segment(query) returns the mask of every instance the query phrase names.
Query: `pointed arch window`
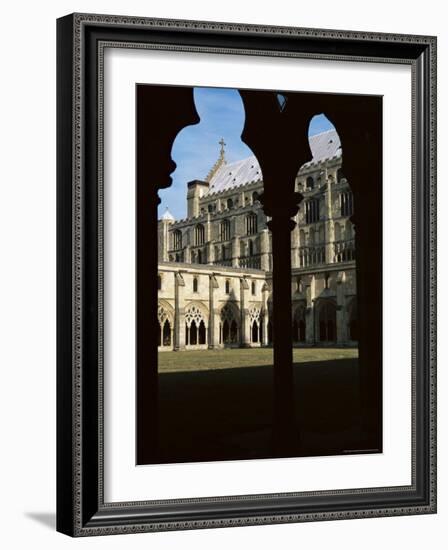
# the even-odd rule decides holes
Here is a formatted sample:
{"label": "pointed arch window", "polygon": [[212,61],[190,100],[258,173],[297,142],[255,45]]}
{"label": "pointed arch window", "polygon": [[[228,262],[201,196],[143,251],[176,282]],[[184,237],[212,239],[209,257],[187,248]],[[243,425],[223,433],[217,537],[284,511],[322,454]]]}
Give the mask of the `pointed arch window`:
{"label": "pointed arch window", "polygon": [[252,212],[253,213],[249,213],[246,217],[246,233],[247,235],[251,235],[256,234],[258,230],[257,225],[257,217],[256,213]]}
{"label": "pointed arch window", "polygon": [[344,192],[339,194],[341,216],[346,216],[348,217],[353,215],[353,196],[352,194],[349,190],[348,192]]}
{"label": "pointed arch window", "polygon": [[198,292],[198,279],[199,278],[195,277],[193,279],[193,292]]}
{"label": "pointed arch window", "polygon": [[230,221],[228,219],[222,220],[220,226],[220,240],[222,241],[226,241],[230,239]]}
{"label": "pointed arch window", "polygon": [[308,176],[306,180],[306,188],[307,190],[311,190],[314,189],[314,180],[312,176]]}
{"label": "pointed arch window", "polygon": [[198,224],[195,228],[195,245],[198,246],[203,245],[205,240],[205,229],[203,225],[202,224]]}
{"label": "pointed arch window", "polygon": [[181,230],[178,229],[173,232],[173,249],[176,250],[180,250],[182,247],[182,234]]}
{"label": "pointed arch window", "polygon": [[307,224],[314,223],[318,221],[320,217],[320,208],[319,199],[313,199],[305,202],[305,218]]}
{"label": "pointed arch window", "polygon": [[320,305],[319,310],[319,340],[322,342],[333,342],[337,340],[336,331],[336,305],[331,301],[325,301]]}

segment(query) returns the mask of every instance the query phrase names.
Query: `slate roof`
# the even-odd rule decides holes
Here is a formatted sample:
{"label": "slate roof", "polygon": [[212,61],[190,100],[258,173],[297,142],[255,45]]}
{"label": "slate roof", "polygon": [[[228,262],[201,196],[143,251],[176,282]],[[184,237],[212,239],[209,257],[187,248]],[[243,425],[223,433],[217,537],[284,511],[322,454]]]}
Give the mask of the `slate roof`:
{"label": "slate roof", "polygon": [[[262,180],[262,174],[261,169],[255,156],[251,156],[242,160],[222,165],[211,178],[209,189],[206,195],[217,193],[244,185],[250,182]],[[341,145],[339,137],[336,130],[332,129],[309,138],[310,146],[312,154],[312,160],[304,165],[306,167],[313,163],[341,155]]]}

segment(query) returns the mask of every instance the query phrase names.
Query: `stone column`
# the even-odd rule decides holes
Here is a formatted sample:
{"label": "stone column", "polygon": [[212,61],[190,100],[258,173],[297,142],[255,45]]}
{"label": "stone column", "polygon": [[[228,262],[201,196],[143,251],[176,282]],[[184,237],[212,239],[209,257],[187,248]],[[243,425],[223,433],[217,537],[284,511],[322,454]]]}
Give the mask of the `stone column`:
{"label": "stone column", "polygon": [[184,262],[187,263],[191,263],[191,249],[190,245],[186,245],[184,249]]}
{"label": "stone column", "polygon": [[175,327],[174,334],[174,351],[185,350],[185,298],[184,300],[185,282],[180,271],[175,274],[175,316],[174,323]]}
{"label": "stone column", "polygon": [[248,301],[249,285],[246,279],[242,278],[240,280],[240,298],[241,318],[240,323],[241,331],[240,329],[241,347],[251,347],[250,328],[250,321],[248,307]]}
{"label": "stone column", "polygon": [[333,195],[332,190],[332,182],[331,178],[328,178],[326,173],[327,191],[325,194],[325,238],[326,242],[325,247],[325,255],[326,263],[333,263],[334,259],[334,223],[333,218],[332,199]]}
{"label": "stone column", "polygon": [[306,307],[306,343],[311,345],[315,344],[317,339],[315,323],[316,323],[315,308],[315,277],[316,276],[312,275],[308,284],[305,285]]}
{"label": "stone column", "polygon": [[208,345],[209,349],[214,349],[219,347],[219,313],[216,308],[215,299],[215,289],[219,288],[218,282],[214,274],[209,275],[209,314],[208,337]]}
{"label": "stone column", "polygon": [[261,231],[260,240],[261,266],[260,264],[261,269],[265,271],[269,271],[269,256],[270,252],[269,239],[269,232],[267,228],[266,228]]}
{"label": "stone column", "polygon": [[240,244],[240,239],[238,235],[235,235],[232,240],[232,267],[239,267]]}
{"label": "stone column", "polygon": [[262,346],[268,346],[269,342],[268,341],[268,334],[269,312],[268,307],[269,287],[267,283],[265,282],[262,288],[262,299],[263,309],[264,313],[262,321],[263,322],[262,339],[263,341],[261,342]]}
{"label": "stone column", "polygon": [[298,213],[295,217],[296,224],[295,228],[291,231],[291,260],[292,268],[299,267],[298,260],[299,236],[298,215]]}
{"label": "stone column", "polygon": [[209,265],[213,265],[215,261],[215,251],[214,247],[213,242],[209,241],[206,246],[207,250],[207,262]]}
{"label": "stone column", "polygon": [[339,272],[337,278],[337,287],[336,291],[337,301],[336,322],[337,324],[337,343],[342,345],[347,343],[347,327],[346,304],[345,290],[346,284],[346,277],[345,272]]}
{"label": "stone column", "polygon": [[207,217],[205,225],[205,242],[208,243],[211,241],[212,241],[212,237],[211,233],[212,229],[211,218],[211,214],[209,213],[207,213]]}

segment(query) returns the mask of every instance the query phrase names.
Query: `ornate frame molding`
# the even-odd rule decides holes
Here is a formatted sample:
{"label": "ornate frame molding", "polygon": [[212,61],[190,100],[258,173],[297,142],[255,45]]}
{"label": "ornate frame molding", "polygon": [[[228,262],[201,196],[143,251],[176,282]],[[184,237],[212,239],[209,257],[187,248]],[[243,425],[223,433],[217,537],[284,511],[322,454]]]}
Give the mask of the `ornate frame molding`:
{"label": "ornate frame molding", "polygon": [[[58,369],[58,530],[72,536],[81,536],[249,525],[435,513],[436,509],[436,37],[194,21],[84,14],[75,14],[58,20]],[[413,321],[412,386],[413,417],[412,486],[364,489],[157,501],[104,503],[102,471],[102,338],[103,222],[102,199],[103,49],[111,44],[115,48],[150,48],[178,51],[228,53],[387,63],[403,63],[412,65],[413,140],[412,149],[412,229],[413,233],[412,300]],[[96,62],[98,85],[98,119],[96,153],[98,192],[97,235],[99,246],[97,271],[87,270],[90,259],[85,243],[91,237],[86,224],[86,204],[92,197],[86,194],[84,169],[87,156],[93,153],[85,147],[86,104],[92,59]],[[96,279],[98,313],[96,336],[85,331],[86,277]],[[85,458],[92,444],[85,420],[87,407],[98,412],[96,428],[98,453]],[[97,368],[96,386],[86,375],[87,357]],[[89,35],[99,36],[97,51],[92,53]],[[154,510],[163,504],[166,511],[162,519],[154,515]],[[338,53],[325,54],[325,47],[331,41]],[[192,46],[184,38],[193,35],[201,45]],[[137,40],[130,42],[125,36],[138,30]],[[207,513],[200,512],[197,504],[210,504]],[[162,41],[155,44],[151,34],[154,30]],[[92,339],[96,338],[97,353],[92,356]],[[278,507],[274,514],[269,504],[274,502]],[[224,45],[234,40],[235,46]]]}

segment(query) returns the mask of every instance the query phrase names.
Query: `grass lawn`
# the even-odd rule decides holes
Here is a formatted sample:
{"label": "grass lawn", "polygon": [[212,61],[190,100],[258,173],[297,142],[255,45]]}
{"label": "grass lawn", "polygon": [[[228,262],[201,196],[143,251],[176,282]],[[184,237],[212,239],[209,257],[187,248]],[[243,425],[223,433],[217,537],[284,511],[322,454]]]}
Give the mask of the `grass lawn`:
{"label": "grass lawn", "polygon": [[[264,348],[211,350],[206,350],[175,352],[159,352],[159,373],[170,372],[197,371],[257,366],[270,366],[273,362],[273,348]],[[358,357],[358,348],[294,348],[293,352],[294,364],[330,361],[344,359],[353,359]]]}
{"label": "grass lawn", "polygon": [[[181,462],[259,458],[272,457],[273,383],[272,348],[209,350],[159,353],[159,462]],[[298,429],[296,456],[307,456],[344,453],[348,450],[361,448],[359,425],[360,415],[358,349],[320,348],[299,348],[294,350],[294,376],[295,418]]]}

